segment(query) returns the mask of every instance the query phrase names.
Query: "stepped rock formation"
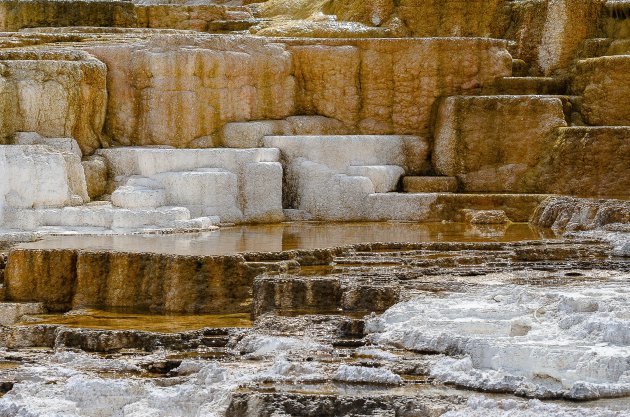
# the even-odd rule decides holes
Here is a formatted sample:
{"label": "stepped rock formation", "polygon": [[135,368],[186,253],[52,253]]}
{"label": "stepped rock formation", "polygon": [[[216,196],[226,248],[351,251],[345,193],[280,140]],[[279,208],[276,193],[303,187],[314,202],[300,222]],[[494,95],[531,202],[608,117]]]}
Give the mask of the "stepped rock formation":
{"label": "stepped rock formation", "polygon": [[36,132],[47,137],[73,137],[78,141],[83,151],[89,153],[102,146],[101,137],[107,100],[107,90],[105,77],[107,69],[104,63],[81,51],[49,48],[41,50],[29,51],[14,50],[0,51],[0,63],[2,70],[1,99],[2,113],[2,132],[0,136],[2,143],[8,143],[15,132]]}
{"label": "stepped rock formation", "polygon": [[199,415],[215,417],[495,416],[626,417],[630,392],[630,316],[627,286],[630,262],[630,0],[0,0],[0,416],[161,417]]}
{"label": "stepped rock formation", "polygon": [[[363,220],[434,220],[430,208],[440,192],[554,194],[624,197],[628,195],[626,113],[625,99],[623,5],[600,1],[473,1],[448,0],[355,2],[302,0],[287,2],[271,0],[263,3],[225,2],[206,4],[84,2],[8,1],[2,3],[5,30],[24,30],[2,34],[2,139],[5,144],[17,143],[18,132],[32,132],[47,138],[73,138],[84,156],[83,173],[89,198],[104,201],[99,208],[79,205],[75,222],[36,212],[38,208],[61,208],[58,203],[23,206],[2,202],[16,229],[67,228],[100,230],[207,227],[217,223],[275,222],[292,218]],[[156,178],[133,171],[121,172],[107,155],[108,147],[155,146],[178,148],[254,148],[279,146],[264,137],[281,136],[328,136],[345,161],[343,170],[312,158],[305,159],[319,164],[308,169],[346,175],[346,185],[337,185],[342,177],[319,183],[309,192],[309,181],[295,181],[293,156],[282,153],[245,173],[241,168],[226,168],[220,152],[202,162],[193,154],[170,149],[163,154],[191,161]],[[415,163],[407,166],[385,161],[353,162],[350,142],[333,138],[344,135],[412,135],[425,144],[422,151],[407,147],[403,150]],[[282,163],[283,185],[256,192],[263,184],[277,183],[280,168],[265,163]],[[167,190],[181,187],[182,181],[192,181],[190,197]],[[135,221],[152,210],[161,210],[152,221]],[[337,206],[341,186],[350,202]],[[104,209],[112,221],[92,221]],[[76,192],[85,204],[85,192]],[[309,204],[306,195],[318,196]],[[61,192],[55,201],[67,199]],[[123,215],[131,220],[112,220]]]}

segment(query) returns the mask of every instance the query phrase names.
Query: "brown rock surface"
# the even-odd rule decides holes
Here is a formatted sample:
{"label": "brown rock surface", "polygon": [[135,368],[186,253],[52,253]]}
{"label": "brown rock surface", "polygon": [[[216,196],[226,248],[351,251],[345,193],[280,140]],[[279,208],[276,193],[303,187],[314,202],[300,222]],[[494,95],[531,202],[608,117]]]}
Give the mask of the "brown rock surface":
{"label": "brown rock surface", "polygon": [[[150,40],[86,46],[87,50],[107,64],[109,101],[105,132],[117,143],[128,145],[168,145],[177,147],[198,146],[215,146],[223,141],[221,129],[226,123],[285,118],[294,115],[321,115],[340,121],[346,126],[338,133],[358,131],[365,134],[413,133],[426,132],[430,129],[432,107],[437,97],[474,90],[510,73],[511,60],[503,41],[476,39],[334,40],[276,40],[288,46],[250,37],[158,34]],[[318,133],[318,129],[296,127],[293,132]]]}
{"label": "brown rock surface", "polygon": [[598,18],[605,0],[594,0],[590,1],[578,0],[549,0],[547,4],[546,18],[541,35],[537,64],[542,74],[548,75],[568,67],[574,59],[576,53],[586,39],[595,35]]}
{"label": "brown rock surface", "polygon": [[398,5],[398,12],[402,20],[411,30],[414,36],[423,37],[446,36],[469,37],[498,37],[504,30],[502,25],[508,23],[502,18],[505,12],[506,0],[399,0]]}
{"label": "brown rock surface", "polygon": [[354,126],[358,123],[361,101],[359,83],[361,52],[358,48],[351,46],[328,47],[324,46],[305,46],[292,48],[292,53],[299,86],[297,101],[298,111],[307,114],[320,114],[325,116],[337,118],[348,125]]}
{"label": "brown rock surface", "polygon": [[583,99],[581,112],[586,122],[592,125],[606,125],[621,126],[630,124],[630,56],[606,56],[579,61],[577,67],[577,75],[572,87],[575,93],[583,95]]}
{"label": "brown rock surface", "polygon": [[91,200],[92,199],[99,197],[106,193],[107,190],[108,174],[107,164],[105,158],[98,156],[93,156],[82,162],[82,164],[84,171],[88,194]]}
{"label": "brown rock surface", "polygon": [[329,5],[331,13],[336,15],[339,20],[360,22],[368,25],[379,26],[390,19],[395,9],[395,0],[375,0],[371,1],[359,0],[335,0]]}
{"label": "brown rock surface", "polygon": [[43,136],[54,137],[72,137],[76,139],[84,154],[89,154],[102,145],[101,131],[104,122],[107,99],[105,79],[107,70],[104,64],[84,52],[52,49],[31,50],[10,50],[0,52],[0,132],[0,143],[7,143],[14,133],[22,131],[35,132]]}
{"label": "brown rock surface", "polygon": [[431,121],[431,111],[437,97],[463,93],[493,82],[495,78],[508,75],[511,71],[511,59],[502,41],[478,39],[380,39],[328,40],[286,40],[296,60],[295,66],[299,89],[297,107],[298,111],[321,114],[341,120],[347,124],[356,121],[360,131],[365,134],[410,134],[429,131]]}
{"label": "brown rock surface", "polygon": [[130,2],[106,1],[52,1],[40,0],[26,1],[11,0],[0,2],[0,29],[4,31],[16,31],[22,28],[50,26],[74,26],[78,25],[91,26],[114,26],[133,27],[135,23],[134,5]]}
{"label": "brown rock surface", "polygon": [[44,0],[22,1],[9,0],[0,2],[0,29],[7,31],[15,31],[25,28],[83,26],[89,27],[154,28],[182,29],[200,31],[207,31],[213,22],[220,22],[244,20],[254,18],[246,8],[217,4],[180,4],[165,2],[158,4],[136,4],[130,2],[94,0],[86,1],[77,0],[49,1]]}
{"label": "brown rock surface", "polygon": [[48,308],[54,310],[93,306],[129,308],[159,312],[186,312],[191,313],[214,312],[240,312],[247,311],[246,303],[253,279],[257,272],[247,268],[241,256],[197,257],[168,256],[164,255],[97,252],[79,252],[70,250],[36,251],[16,250],[10,253],[5,282],[7,289],[7,299],[17,301],[40,300]]}
{"label": "brown rock surface", "polygon": [[523,182],[523,176],[535,166],[548,149],[547,144],[556,128],[566,126],[562,102],[559,98],[537,96],[464,96],[446,98],[439,108],[435,130],[435,142],[433,154],[434,169],[441,175],[458,177],[462,189],[468,192],[532,192]]}
{"label": "brown rock surface", "polygon": [[569,127],[560,129],[553,136],[538,165],[532,172],[528,179],[532,188],[537,187],[541,192],[586,196],[617,197],[630,198],[630,176],[628,172],[630,165],[630,127]]}
{"label": "brown rock surface", "polygon": [[149,145],[156,144],[185,147],[196,139],[210,135],[227,122],[283,118],[292,114],[294,103],[294,81],[291,75],[291,58],[282,46],[247,37],[197,37],[177,35],[155,35],[151,41],[144,42],[88,47],[90,51],[108,65],[108,82],[109,98],[106,131],[120,144]]}

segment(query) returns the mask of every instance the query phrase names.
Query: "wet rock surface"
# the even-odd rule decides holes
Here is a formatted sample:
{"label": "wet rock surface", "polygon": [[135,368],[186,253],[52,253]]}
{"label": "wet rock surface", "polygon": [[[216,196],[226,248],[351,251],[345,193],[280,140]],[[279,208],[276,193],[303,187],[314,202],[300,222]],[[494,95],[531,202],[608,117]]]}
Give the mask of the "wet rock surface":
{"label": "wet rock surface", "polygon": [[[629,101],[630,3],[626,0],[265,0],[0,0],[0,257],[0,417],[337,416],[630,417],[630,238],[630,154]],[[12,242],[38,240],[45,240],[13,249]],[[606,198],[610,200],[579,199],[562,195]]]}
{"label": "wet rock surface", "polygon": [[[0,380],[5,393],[0,400],[0,415],[40,415],[45,412],[72,413],[79,415],[139,415],[147,409],[160,416],[202,413],[232,416],[436,416],[513,411],[516,415],[623,416],[626,405],[623,359],[627,345],[623,301],[630,263],[611,253],[613,247],[603,240],[573,239],[502,243],[366,243],[332,249],[244,254],[240,262],[258,271],[250,282],[252,327],[220,327],[221,317],[207,328],[200,317],[189,330],[168,333],[128,329],[99,329],[99,324],[61,324],[65,318],[88,313],[79,310],[57,315],[58,325],[48,316],[24,316],[19,324],[0,328]],[[568,361],[580,364],[571,391],[562,391],[564,361],[550,353],[558,349],[569,349],[560,355],[583,355],[594,349],[605,349],[591,361]],[[502,367],[501,360],[509,361],[518,346],[539,358],[532,383],[515,368]],[[552,323],[571,337],[583,337],[579,348],[562,347],[562,336],[554,340],[558,347],[535,345],[556,334],[544,332]],[[535,402],[522,396],[543,399],[577,398],[590,401],[603,397],[622,397],[601,402]],[[137,320],[174,320],[170,316],[148,315]],[[617,320],[607,331],[598,320]],[[545,362],[534,350],[545,349]],[[494,350],[493,357],[476,355]]]}

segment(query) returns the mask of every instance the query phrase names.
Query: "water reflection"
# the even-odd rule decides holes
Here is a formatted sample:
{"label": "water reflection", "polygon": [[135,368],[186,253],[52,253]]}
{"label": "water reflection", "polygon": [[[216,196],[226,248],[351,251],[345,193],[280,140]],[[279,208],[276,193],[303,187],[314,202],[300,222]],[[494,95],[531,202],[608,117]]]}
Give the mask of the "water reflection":
{"label": "water reflection", "polygon": [[370,223],[306,223],[285,223],[273,225],[251,225],[228,227],[216,231],[193,234],[106,236],[51,236],[37,242],[21,244],[20,248],[43,249],[79,249],[130,252],[146,252],[183,255],[223,255],[250,251],[271,252],[296,249],[311,249],[372,242],[472,242],[495,241],[504,242],[556,238],[551,231],[537,229],[525,223],[517,223],[501,225],[472,225],[460,223],[412,223],[392,222]]}
{"label": "water reflection", "polygon": [[249,313],[235,314],[212,314],[192,315],[188,314],[176,315],[160,315],[111,310],[84,309],[71,311],[67,313],[27,316],[20,325],[47,324],[57,324],[75,328],[84,328],[106,330],[135,330],[167,333],[201,329],[202,328],[231,328],[238,327],[242,328],[251,327],[252,324]]}

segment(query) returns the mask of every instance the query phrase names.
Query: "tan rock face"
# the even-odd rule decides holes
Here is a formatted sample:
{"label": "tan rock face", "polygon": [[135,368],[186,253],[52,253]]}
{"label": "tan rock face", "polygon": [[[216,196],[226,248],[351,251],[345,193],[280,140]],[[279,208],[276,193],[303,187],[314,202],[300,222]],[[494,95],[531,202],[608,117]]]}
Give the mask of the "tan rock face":
{"label": "tan rock face", "polygon": [[627,172],[630,165],[630,127],[571,127],[559,129],[550,142],[544,156],[528,180],[543,192],[583,196],[630,197],[630,177]]}
{"label": "tan rock face", "polygon": [[135,10],[137,17],[136,25],[139,27],[156,28],[186,29],[204,31],[208,26],[208,22],[218,20],[224,18],[224,7],[219,5],[187,6],[160,4],[137,7]]}
{"label": "tan rock face", "polygon": [[284,118],[293,112],[294,79],[291,75],[291,57],[281,46],[250,38],[207,38],[203,40],[160,35],[150,42],[107,46],[90,47],[89,50],[108,65],[108,84],[110,96],[106,131],[120,143],[140,145],[159,144],[184,147],[194,140],[211,134],[227,122],[251,120]]}
{"label": "tan rock face", "polygon": [[298,82],[297,111],[306,114],[318,114],[339,119],[348,125],[354,126],[358,123],[361,104],[360,92],[358,86],[360,70],[360,50],[352,46],[329,47],[323,46],[306,46],[293,48],[292,51]]}
{"label": "tan rock face", "polygon": [[338,20],[359,22],[370,25],[379,26],[390,19],[395,9],[394,0],[375,0],[371,1],[359,0],[334,0],[330,6],[330,12],[338,17]]}
{"label": "tan rock face", "polygon": [[251,148],[262,147],[264,136],[283,135],[343,135],[355,133],[339,120],[329,118],[322,116],[292,116],[282,120],[272,120],[229,123],[223,126],[219,134],[221,142],[224,147],[235,148]]}
{"label": "tan rock face", "polygon": [[518,1],[509,3],[510,22],[506,31],[501,33],[499,37],[512,40],[516,43],[511,50],[515,58],[522,59],[531,65],[531,73],[537,75],[546,75],[558,72],[562,73],[569,67],[574,59],[575,55],[582,46],[585,39],[596,36],[598,18],[602,9],[603,0],[546,0],[544,1]]}
{"label": "tan rock face", "polygon": [[[313,0],[269,0],[259,7],[261,15],[276,20],[256,33],[261,35],[284,36],[339,37],[343,32],[348,37],[364,37],[371,32],[373,37],[393,36],[387,32],[398,32],[398,36],[430,37],[445,36],[472,37],[500,37],[509,23],[509,9],[505,0],[370,0],[335,0],[331,1]],[[352,22],[354,26],[335,23],[338,22]]]}
{"label": "tan rock face", "polygon": [[630,56],[605,56],[579,61],[577,68],[578,73],[573,86],[574,93],[583,94],[582,109],[582,115],[587,123],[593,125],[616,125],[621,126],[630,124],[630,76]]}
{"label": "tan rock face", "polygon": [[4,31],[16,31],[22,28],[34,27],[61,26],[73,26],[77,25],[90,26],[112,26],[133,27],[135,22],[134,5],[130,2],[91,1],[87,2],[75,1],[47,1],[43,0],[21,1],[7,1],[0,3],[0,29]]}
{"label": "tan rock face", "polygon": [[547,8],[546,18],[541,37],[537,63],[541,72],[546,75],[551,74],[556,71],[568,67],[573,60],[577,51],[582,45],[585,39],[594,36],[597,22],[604,0],[594,0],[590,1],[578,0],[549,0]]}
{"label": "tan rock face", "polygon": [[325,46],[303,45],[309,41],[288,41],[295,60],[295,74],[298,81],[297,109],[302,112],[319,114],[338,119],[366,134],[409,134],[429,131],[431,122],[431,110],[437,97],[456,94],[477,88],[511,72],[511,59],[502,41],[474,39],[371,39],[367,40],[317,40]]}
{"label": "tan rock face", "polygon": [[226,141],[222,129],[226,123],[285,118],[294,115],[321,115],[340,121],[345,128],[289,129],[295,132],[328,133],[360,132],[367,134],[412,134],[429,132],[432,107],[437,97],[465,92],[490,83],[497,77],[510,75],[511,59],[502,41],[477,39],[341,40],[283,40],[287,46],[249,37],[198,37],[179,35],[156,35],[151,41],[107,46],[90,46],[86,49],[107,64],[109,98],[106,131],[114,141],[126,145],[215,146]]}
{"label": "tan rock face", "polygon": [[84,170],[88,194],[91,200],[101,196],[107,192],[108,172],[105,158],[96,155],[91,157],[88,160],[81,162]]}
{"label": "tan rock face", "polygon": [[477,210],[463,209],[462,213],[466,222],[472,224],[480,224],[484,225],[493,224],[504,224],[510,222],[504,211],[500,210]]}
{"label": "tan rock face", "polygon": [[78,52],[50,51],[43,50],[35,52],[8,51],[0,54],[0,133],[0,143],[6,143],[15,132],[24,131],[35,132],[47,137],[72,137],[76,139],[83,152],[89,154],[102,145],[101,134],[105,116],[105,108],[107,100],[105,65],[87,54]]}
{"label": "tan rock face", "polygon": [[41,300],[47,308],[55,310],[84,306],[127,307],[160,312],[247,312],[246,302],[256,271],[247,268],[241,256],[196,257],[167,256],[151,254],[104,253],[84,253],[71,250],[39,251],[26,251],[18,250],[11,253],[6,274],[7,298],[16,301]]}
{"label": "tan rock face", "polygon": [[401,19],[411,30],[414,36],[423,37],[439,36],[482,37],[491,37],[503,32],[501,25],[505,23],[501,18],[506,4],[506,0],[399,0],[398,12]]}
{"label": "tan rock face", "polygon": [[104,0],[88,1],[55,1],[35,0],[33,1],[5,1],[0,4],[0,29],[7,31],[16,31],[23,28],[81,26],[91,27],[152,28],[182,29],[200,31],[208,31],[210,22],[230,20],[251,19],[251,14],[244,8],[233,10],[228,6],[217,4],[199,4],[194,6],[182,4],[161,4],[135,4],[131,2],[108,1]]}
{"label": "tan rock face", "polygon": [[459,177],[461,188],[468,192],[528,192],[528,186],[523,183],[523,176],[538,163],[539,159],[545,154],[551,134],[557,127],[566,126],[561,99],[538,96],[491,96],[463,97],[446,98],[439,108],[435,130],[435,143],[433,153],[434,168],[441,175]]}

